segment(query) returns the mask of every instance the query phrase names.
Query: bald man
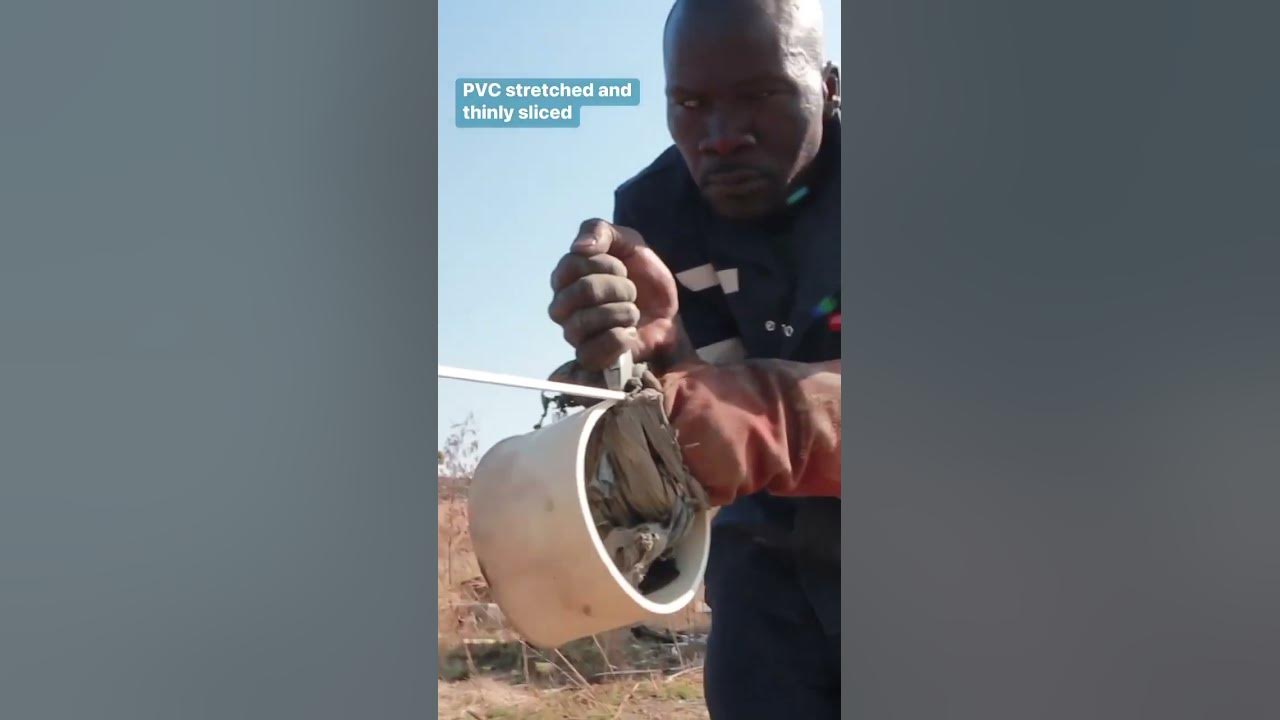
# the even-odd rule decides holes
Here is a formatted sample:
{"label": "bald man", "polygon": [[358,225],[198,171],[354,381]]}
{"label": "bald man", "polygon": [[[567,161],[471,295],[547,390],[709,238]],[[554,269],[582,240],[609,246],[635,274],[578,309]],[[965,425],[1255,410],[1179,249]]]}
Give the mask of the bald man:
{"label": "bald man", "polygon": [[563,327],[582,371],[597,374],[627,350],[661,374],[671,418],[691,472],[723,509],[716,518],[706,582],[713,618],[705,675],[707,701],[713,720],[839,717],[839,457],[840,327],[839,82],[836,67],[824,61],[822,10],[817,0],[679,0],[671,10],[663,37],[669,126],[674,145],[616,191],[614,221],[588,220],[553,273],[550,316]]}

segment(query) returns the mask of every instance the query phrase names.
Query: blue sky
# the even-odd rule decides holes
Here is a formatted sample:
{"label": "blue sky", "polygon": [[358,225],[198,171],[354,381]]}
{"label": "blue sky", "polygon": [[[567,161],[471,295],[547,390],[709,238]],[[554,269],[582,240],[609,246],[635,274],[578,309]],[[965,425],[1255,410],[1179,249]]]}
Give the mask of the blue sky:
{"label": "blue sky", "polygon": [[[648,163],[670,143],[665,124],[660,34],[670,2],[623,0],[517,2],[513,0],[443,0],[439,12],[439,363],[543,379],[573,353],[545,312],[551,297],[548,275],[573,238],[579,222],[590,217],[611,217],[613,189]],[[460,77],[639,78],[639,107],[583,107],[579,129],[459,129],[454,126],[454,81]],[[501,438],[530,431],[542,412],[538,392],[442,379],[439,383],[439,448],[453,424],[474,413],[482,452]],[[825,0],[828,53],[839,62],[840,0]]]}

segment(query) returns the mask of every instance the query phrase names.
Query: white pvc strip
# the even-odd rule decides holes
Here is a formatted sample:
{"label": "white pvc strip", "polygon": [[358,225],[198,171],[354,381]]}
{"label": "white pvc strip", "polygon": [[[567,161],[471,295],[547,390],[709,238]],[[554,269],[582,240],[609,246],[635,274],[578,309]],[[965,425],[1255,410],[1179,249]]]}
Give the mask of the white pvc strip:
{"label": "white pvc strip", "polygon": [[448,378],[481,383],[501,385],[605,400],[623,400],[627,397],[625,392],[572,384],[530,379],[482,371],[469,370],[438,365],[438,376]]}

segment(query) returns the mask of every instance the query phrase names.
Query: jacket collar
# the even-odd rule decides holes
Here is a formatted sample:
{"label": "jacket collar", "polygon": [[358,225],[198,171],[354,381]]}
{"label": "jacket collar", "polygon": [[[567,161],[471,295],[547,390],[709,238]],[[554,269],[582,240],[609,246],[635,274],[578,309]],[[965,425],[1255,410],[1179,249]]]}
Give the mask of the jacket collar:
{"label": "jacket collar", "polygon": [[[743,287],[741,296],[729,295],[729,304],[741,321],[760,311],[762,302],[792,327],[793,333],[782,341],[782,357],[790,355],[803,340],[805,333],[822,315],[814,312],[826,298],[839,295],[840,272],[840,119],[838,114],[826,122],[823,142],[808,182],[800,185],[792,193],[793,201],[787,209],[766,221],[749,223],[731,222],[716,218],[704,207],[705,237],[711,262],[718,268],[739,268],[752,264],[767,275],[776,276],[779,272],[778,244],[787,243],[795,275],[789,282],[768,283],[773,287]],[[783,296],[781,285],[790,291]]]}

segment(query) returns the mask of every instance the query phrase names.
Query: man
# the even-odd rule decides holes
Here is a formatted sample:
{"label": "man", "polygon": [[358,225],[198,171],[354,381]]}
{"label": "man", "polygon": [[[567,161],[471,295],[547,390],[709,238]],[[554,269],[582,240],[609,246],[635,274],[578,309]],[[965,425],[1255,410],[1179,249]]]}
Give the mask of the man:
{"label": "man", "polygon": [[706,701],[714,720],[838,717],[839,695],[839,122],[839,72],[823,60],[822,18],[818,0],[678,0],[669,15],[663,42],[672,147],[616,191],[614,223],[587,221],[553,273],[551,314],[575,349],[579,370],[597,374],[627,350],[661,374],[669,411],[690,470],[723,508],[715,520],[706,584],[713,620],[706,664]]}

